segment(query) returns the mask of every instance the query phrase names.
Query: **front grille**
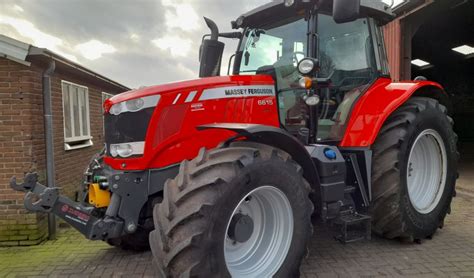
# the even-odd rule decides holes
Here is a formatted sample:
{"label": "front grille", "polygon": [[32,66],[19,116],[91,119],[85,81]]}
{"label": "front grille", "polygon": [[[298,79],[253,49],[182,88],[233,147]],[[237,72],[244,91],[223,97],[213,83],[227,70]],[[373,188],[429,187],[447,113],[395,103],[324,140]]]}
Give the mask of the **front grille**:
{"label": "front grille", "polygon": [[141,142],[145,141],[148,126],[155,108],[154,107],[135,112],[128,112],[117,115],[107,114],[106,113],[104,121],[105,137],[105,142],[107,146],[107,150],[109,150],[111,144],[116,144],[132,142]]}

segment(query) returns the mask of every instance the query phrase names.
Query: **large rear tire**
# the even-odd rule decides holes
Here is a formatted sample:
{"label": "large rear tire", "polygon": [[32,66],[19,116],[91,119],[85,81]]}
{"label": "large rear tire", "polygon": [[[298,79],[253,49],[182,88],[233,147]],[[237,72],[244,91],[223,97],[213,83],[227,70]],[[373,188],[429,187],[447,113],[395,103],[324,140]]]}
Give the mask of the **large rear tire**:
{"label": "large rear tire", "polygon": [[387,120],[373,146],[372,186],[373,194],[372,214],[374,232],[387,238],[399,238],[413,240],[420,240],[433,235],[439,227],[443,225],[446,214],[450,212],[450,204],[455,191],[455,184],[457,173],[457,137],[452,128],[453,121],[446,113],[446,108],[432,98],[414,97],[394,112]]}
{"label": "large rear tire", "polygon": [[195,160],[182,162],[178,176],[165,184],[163,202],[154,208],[155,230],[150,233],[150,245],[161,276],[172,277],[299,277],[299,267],[307,248],[312,231],[311,218],[313,206],[308,197],[310,190],[309,184],[303,178],[301,168],[284,152],[264,145],[238,141],[230,146],[207,151],[202,149]]}

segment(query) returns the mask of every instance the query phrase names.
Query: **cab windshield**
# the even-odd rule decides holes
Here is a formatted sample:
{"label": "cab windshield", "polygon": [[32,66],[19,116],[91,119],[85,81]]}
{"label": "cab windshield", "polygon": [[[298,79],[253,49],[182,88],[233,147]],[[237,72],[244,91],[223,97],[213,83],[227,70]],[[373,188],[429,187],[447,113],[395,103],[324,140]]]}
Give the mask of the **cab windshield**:
{"label": "cab windshield", "polygon": [[281,25],[272,28],[262,29],[247,29],[244,40],[241,46],[241,50],[243,53],[239,74],[254,74],[260,69],[267,66],[274,66],[276,73],[278,90],[284,90],[290,88],[293,83],[298,81],[300,76],[297,70],[297,64],[302,58],[306,57],[307,51],[307,27],[308,23],[302,18],[298,19],[294,19]]}
{"label": "cab windshield", "polygon": [[[329,85],[316,89],[316,94],[322,99],[318,106],[319,116],[317,141],[338,140],[342,139],[352,105],[376,77],[372,38],[370,32],[368,19],[363,18],[349,23],[337,24],[330,15],[319,14],[317,20],[318,45],[317,58],[320,62],[320,69],[317,77],[329,79]],[[265,68],[274,68],[278,95],[280,123],[291,133],[297,133],[302,128],[307,128],[309,124],[309,108],[303,101],[307,91],[299,87],[298,80],[302,77],[297,70],[297,64],[303,58],[308,56],[307,44],[308,40],[308,21],[302,18],[287,21],[274,27],[262,29],[247,29],[239,50],[243,53],[238,74],[255,74]]]}

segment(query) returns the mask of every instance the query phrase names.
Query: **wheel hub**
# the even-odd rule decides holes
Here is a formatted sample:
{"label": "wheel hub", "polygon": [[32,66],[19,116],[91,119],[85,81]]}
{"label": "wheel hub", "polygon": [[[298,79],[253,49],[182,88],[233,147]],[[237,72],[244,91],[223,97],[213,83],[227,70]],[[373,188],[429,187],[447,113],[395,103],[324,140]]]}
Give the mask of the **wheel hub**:
{"label": "wheel hub", "polygon": [[254,224],[253,220],[250,216],[238,213],[232,217],[228,231],[228,235],[230,239],[240,243],[244,243],[250,239],[254,229]]}
{"label": "wheel hub", "polygon": [[224,253],[227,268],[232,277],[272,277],[279,269],[287,256],[292,240],[294,226],[293,213],[289,200],[281,190],[272,186],[262,186],[255,189],[249,193],[238,203],[228,221],[224,242]]}
{"label": "wheel hub", "polygon": [[428,129],[420,133],[414,142],[408,159],[407,176],[407,184],[410,201],[414,208],[421,214],[427,214],[433,211],[437,206],[443,194],[446,183],[447,165],[447,155],[445,146],[442,138],[438,132],[432,129]]}

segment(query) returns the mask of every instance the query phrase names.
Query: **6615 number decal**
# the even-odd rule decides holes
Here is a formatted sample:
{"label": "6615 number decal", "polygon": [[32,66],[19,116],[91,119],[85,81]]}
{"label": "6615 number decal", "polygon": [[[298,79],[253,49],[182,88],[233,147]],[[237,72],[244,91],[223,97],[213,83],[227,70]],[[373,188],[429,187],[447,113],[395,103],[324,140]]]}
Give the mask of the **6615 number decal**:
{"label": "6615 number decal", "polygon": [[273,105],[274,103],[273,99],[265,99],[261,100],[258,100],[257,104],[263,106],[266,105]]}

